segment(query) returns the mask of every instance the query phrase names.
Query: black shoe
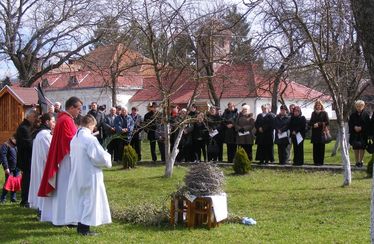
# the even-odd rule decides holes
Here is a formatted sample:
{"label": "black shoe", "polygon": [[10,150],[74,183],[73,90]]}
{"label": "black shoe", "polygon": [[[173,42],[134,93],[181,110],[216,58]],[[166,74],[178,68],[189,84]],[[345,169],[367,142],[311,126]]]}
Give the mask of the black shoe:
{"label": "black shoe", "polygon": [[363,163],[361,162],[357,162],[356,165],[356,167],[360,168],[363,167]]}
{"label": "black shoe", "polygon": [[5,199],[1,199],[0,202],[0,204],[5,204],[6,200]]}
{"label": "black shoe", "polygon": [[78,234],[85,236],[97,236],[98,234],[98,233],[90,231],[81,231],[83,232],[78,232]]}
{"label": "black shoe", "polygon": [[30,208],[30,207],[29,203],[27,203],[21,202],[20,205],[20,207],[29,208]]}
{"label": "black shoe", "polygon": [[13,203],[17,202],[17,200],[15,199],[11,199],[12,204]]}
{"label": "black shoe", "polygon": [[71,224],[65,226],[68,228],[77,228],[77,225]]}

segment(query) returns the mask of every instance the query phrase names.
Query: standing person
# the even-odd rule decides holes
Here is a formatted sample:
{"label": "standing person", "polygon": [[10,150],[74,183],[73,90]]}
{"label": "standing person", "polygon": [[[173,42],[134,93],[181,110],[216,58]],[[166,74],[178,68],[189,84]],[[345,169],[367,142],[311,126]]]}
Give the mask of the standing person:
{"label": "standing person", "polygon": [[70,155],[70,142],[77,130],[74,120],[80,113],[83,102],[78,97],[70,97],[65,104],[66,111],[61,111],[59,114],[52,138],[43,175],[39,189],[38,196],[45,197],[43,204],[41,216],[41,221],[49,221],[56,225],[61,225],[72,224],[65,221],[66,213],[66,206],[67,198],[66,198],[71,166]]}
{"label": "standing person", "polygon": [[138,114],[138,110],[136,107],[132,107],[130,115],[134,122],[134,132],[131,139],[131,145],[135,150],[138,156],[138,160],[140,161],[142,157],[141,152],[141,139],[140,135],[141,129],[141,125],[143,121],[142,116]]}
{"label": "standing person", "polygon": [[[114,119],[116,118],[116,109],[115,107],[111,107],[110,110],[109,114],[105,116],[103,127],[104,131],[104,138],[113,136],[116,132],[115,131]],[[107,145],[108,153],[109,153],[114,157],[114,161],[118,161],[118,160],[115,155],[116,148],[115,145],[115,139],[114,139]]]}
{"label": "standing person", "polygon": [[41,211],[43,202],[42,198],[38,197],[38,192],[41,180],[44,170],[52,137],[52,132],[55,126],[55,120],[54,116],[49,113],[45,113],[40,117],[41,124],[35,137],[33,141],[32,156],[31,163],[31,167],[30,186],[28,200],[31,208]]}
{"label": "standing person", "polygon": [[26,115],[24,120],[18,127],[16,131],[17,153],[17,166],[22,172],[21,195],[21,199],[20,206],[29,207],[28,200],[29,189],[30,181],[31,163],[32,153],[32,131],[36,123],[38,116],[38,112],[32,109],[26,110]]}
{"label": "standing person", "polygon": [[317,100],[314,105],[314,110],[312,113],[311,118],[308,124],[311,129],[312,127],[311,143],[313,144],[313,160],[315,165],[323,165],[324,163],[325,148],[325,144],[322,139],[324,129],[329,125],[329,119],[328,115],[326,111],[324,111],[324,107],[321,100]]}
{"label": "standing person", "polygon": [[236,144],[235,140],[236,138],[236,134],[234,125],[238,115],[238,111],[235,107],[234,103],[233,102],[229,102],[227,107],[224,112],[222,116],[224,128],[224,142],[225,142],[227,146],[227,150],[228,162],[232,164],[235,155],[236,149]]}
{"label": "standing person", "polygon": [[293,164],[296,165],[303,165],[304,163],[304,144],[306,129],[307,124],[306,120],[304,116],[302,116],[301,108],[299,106],[295,106],[293,110],[293,114],[290,119],[289,128],[291,136],[291,142],[293,145],[293,153],[294,151]]}
{"label": "standing person", "polygon": [[78,234],[85,235],[96,235],[96,233],[90,231],[90,226],[95,226],[112,223],[109,205],[104,183],[104,176],[101,167],[112,168],[111,155],[104,150],[96,138],[92,134],[96,124],[95,118],[89,114],[83,117],[81,127],[71,141],[71,147],[75,149],[70,152],[71,162],[71,173],[68,185],[68,191],[67,196],[69,200],[66,205],[66,221],[72,223],[78,223],[77,230]]}
{"label": "standing person", "polygon": [[206,147],[208,135],[208,129],[205,124],[204,121],[204,113],[200,112],[197,116],[196,121],[192,126],[192,132],[191,130],[192,140],[192,147],[194,154],[194,161],[197,162],[201,162],[201,154],[203,154],[204,163],[207,160]]}
{"label": "standing person", "polygon": [[105,116],[103,112],[98,109],[98,107],[97,102],[92,102],[91,105],[91,110],[87,113],[93,116],[96,119],[97,123],[97,124],[94,131],[97,135],[95,136],[97,137],[99,142],[102,143],[103,141],[104,136],[103,135],[103,126],[105,118]]}
{"label": "standing person", "polygon": [[61,103],[59,102],[55,102],[53,106],[54,106],[54,116],[56,121],[57,121],[58,113],[61,112]]}
{"label": "standing person", "polygon": [[[11,138],[0,147],[0,163],[1,161],[4,169],[5,176],[5,180],[0,199],[0,203],[5,203],[6,199],[6,196],[8,192],[5,188],[5,185],[10,175],[17,176],[18,176],[19,172],[18,168],[17,167],[17,152],[15,135],[14,134]],[[16,192],[12,191],[10,194],[10,201],[12,202],[16,202]]]}
{"label": "standing person", "polygon": [[370,131],[370,117],[368,113],[365,109],[365,102],[361,100],[357,100],[355,103],[355,111],[350,115],[348,123],[350,136],[349,137],[349,142],[352,147],[354,151],[356,163],[356,167],[363,167],[363,159],[368,138]]}
{"label": "standing person", "polygon": [[122,159],[123,154],[125,145],[128,145],[131,140],[132,134],[134,127],[134,122],[132,118],[128,115],[128,111],[126,107],[122,107],[121,112],[121,114],[114,119],[114,126],[115,124],[116,133],[123,136],[123,139],[117,143],[119,144],[116,145],[117,149],[118,154],[119,152],[118,159]]}
{"label": "standing person", "polygon": [[[286,162],[287,162],[291,163],[290,156],[291,154],[292,144],[293,146],[292,142],[288,144],[286,149],[287,153],[287,158]],[[294,104],[290,104],[289,106],[288,113],[288,117],[291,119],[293,115],[293,109],[297,106]]]}
{"label": "standing person", "polygon": [[287,114],[287,108],[284,104],[280,106],[280,111],[275,118],[274,124],[275,134],[275,143],[277,144],[278,148],[278,152],[279,164],[284,165],[286,164],[289,157],[287,150],[287,146],[289,145],[289,133],[288,129],[290,120],[290,118]]}
{"label": "standing person", "polygon": [[253,131],[255,127],[255,121],[251,112],[250,114],[250,107],[249,105],[246,105],[242,106],[242,111],[240,112],[235,124],[235,128],[237,132],[236,138],[236,142],[238,146],[240,146],[245,150],[250,161],[252,161],[253,158],[252,153],[252,147],[254,142],[254,138]]}
{"label": "standing person", "polygon": [[156,146],[156,140],[157,142],[156,133],[157,126],[156,121],[156,113],[157,105],[155,102],[148,104],[147,108],[148,112],[145,114],[144,119],[144,125],[145,129],[144,129],[147,134],[147,139],[149,140],[151,153],[152,161],[155,162],[157,161]]}
{"label": "standing person", "polygon": [[157,124],[155,133],[155,137],[157,141],[158,146],[160,153],[162,162],[166,162],[165,151],[165,124],[163,118],[159,118],[161,117],[157,118]]}
{"label": "standing person", "polygon": [[262,113],[258,115],[255,122],[256,134],[256,142],[257,146],[256,155],[256,160],[258,160],[260,164],[271,162],[274,162],[274,151],[273,147],[274,139],[274,127],[273,129],[275,115],[270,112],[270,104],[265,104],[261,106]]}
{"label": "standing person", "polygon": [[211,106],[207,115],[207,123],[210,134],[209,132],[210,137],[207,149],[208,159],[208,161],[218,161],[219,159],[219,154],[221,149],[220,147],[222,146],[221,119],[217,112],[217,110],[215,106]]}

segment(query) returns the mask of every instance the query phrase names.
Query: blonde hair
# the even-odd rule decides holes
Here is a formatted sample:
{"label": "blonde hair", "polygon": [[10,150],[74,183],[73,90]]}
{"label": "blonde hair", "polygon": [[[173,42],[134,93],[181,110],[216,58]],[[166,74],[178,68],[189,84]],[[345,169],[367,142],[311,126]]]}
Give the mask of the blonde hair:
{"label": "blonde hair", "polygon": [[315,103],[314,106],[314,110],[316,110],[317,105],[320,104],[321,106],[321,110],[323,111],[324,110],[324,106],[321,100],[318,99]]}
{"label": "blonde hair", "polygon": [[88,129],[88,126],[92,125],[96,126],[97,124],[95,117],[91,116],[93,115],[88,114],[84,116],[81,121],[81,126],[83,127],[87,127]]}
{"label": "blonde hair", "polygon": [[365,102],[362,100],[359,100],[355,101],[355,107],[359,106],[362,107],[360,106],[364,107],[365,106]]}

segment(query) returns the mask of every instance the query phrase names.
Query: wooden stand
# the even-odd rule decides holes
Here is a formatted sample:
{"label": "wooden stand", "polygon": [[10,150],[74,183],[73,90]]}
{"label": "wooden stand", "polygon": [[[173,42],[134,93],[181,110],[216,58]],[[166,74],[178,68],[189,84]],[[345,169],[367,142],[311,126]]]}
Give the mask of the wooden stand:
{"label": "wooden stand", "polygon": [[212,201],[210,197],[197,197],[192,203],[184,197],[176,197],[171,200],[170,217],[170,225],[182,224],[186,224],[190,228],[194,228],[198,226],[206,225],[209,229],[212,227],[217,227],[218,224],[215,218],[213,208]]}

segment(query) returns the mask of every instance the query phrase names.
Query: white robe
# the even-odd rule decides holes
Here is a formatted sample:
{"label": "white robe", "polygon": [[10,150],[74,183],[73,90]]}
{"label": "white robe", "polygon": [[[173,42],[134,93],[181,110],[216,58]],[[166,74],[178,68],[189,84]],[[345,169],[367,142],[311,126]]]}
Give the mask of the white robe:
{"label": "white robe", "polygon": [[50,197],[44,197],[44,199],[41,211],[41,221],[53,222],[51,223],[54,225],[60,226],[63,225],[76,224],[76,222],[70,221],[66,222],[66,215],[68,211],[66,211],[67,199],[67,192],[70,175],[71,167],[70,155],[66,155],[59,165],[59,168],[57,174],[57,182],[56,189]]}
{"label": "white robe", "polygon": [[48,153],[52,137],[51,130],[42,130],[38,133],[33,142],[32,155],[31,164],[30,185],[28,199],[31,208],[36,209],[41,209],[42,207],[43,198],[37,196],[41,180],[43,174]]}
{"label": "white robe", "polygon": [[57,183],[55,193],[52,199],[52,223],[55,225],[61,225],[76,224],[75,222],[65,221],[67,212],[66,209],[67,202],[67,197],[68,185],[70,176],[71,168],[71,161],[68,153],[59,165],[59,168],[57,174]]}
{"label": "white robe", "polygon": [[93,226],[110,223],[112,222],[107,196],[105,188],[102,169],[99,167],[106,167],[110,168],[112,166],[111,159],[111,155],[105,151],[99,143],[96,137],[92,135],[89,129],[83,127],[79,130],[72,140],[70,146],[71,150],[70,154],[71,160],[71,172],[68,189],[68,201],[66,207],[66,222],[79,222],[86,225]]}

